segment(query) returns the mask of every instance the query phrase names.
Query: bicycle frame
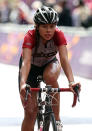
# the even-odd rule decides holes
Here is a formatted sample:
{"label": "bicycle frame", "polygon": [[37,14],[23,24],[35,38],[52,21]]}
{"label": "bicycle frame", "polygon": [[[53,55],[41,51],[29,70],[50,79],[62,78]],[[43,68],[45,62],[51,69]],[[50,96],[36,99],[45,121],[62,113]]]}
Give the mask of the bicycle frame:
{"label": "bicycle frame", "polygon": [[[38,129],[40,129],[40,131],[48,131],[49,129],[51,115],[53,115],[54,119],[55,119],[53,110],[52,109],[52,98],[53,100],[52,96],[54,96],[49,94],[50,92],[50,90],[52,87],[48,85],[44,88],[46,89],[50,89],[48,91],[48,95],[47,93],[45,99],[43,102],[41,95],[42,92],[39,91],[38,96],[38,110],[39,108],[38,113]],[[57,131],[55,124],[57,123],[54,123],[54,127],[55,131]],[[45,109],[44,107],[45,105]]]}
{"label": "bicycle frame", "polygon": [[[70,89],[72,88],[52,88],[52,86],[51,85],[47,85],[43,88],[28,88],[30,87],[29,84],[26,88],[26,94],[25,99],[27,100],[28,93],[31,92],[38,92],[38,105],[39,111],[38,115],[39,113],[38,119],[40,120],[37,120],[41,122],[39,124],[38,122],[38,127],[41,129],[38,131],[45,131],[43,130],[44,126],[44,122],[43,124],[44,120],[45,117],[46,113],[47,112],[43,112],[43,106],[45,105],[46,107],[46,101],[43,102],[42,99],[41,94],[42,92],[51,93],[67,92],[69,92],[73,93],[73,102],[72,107],[76,106],[77,100],[79,101],[79,94],[80,88],[78,84],[77,85],[73,87],[73,89],[75,92],[74,94],[72,90]],[[48,99],[49,107],[49,113],[53,113],[51,105],[50,101],[51,103],[51,99],[52,98]]]}

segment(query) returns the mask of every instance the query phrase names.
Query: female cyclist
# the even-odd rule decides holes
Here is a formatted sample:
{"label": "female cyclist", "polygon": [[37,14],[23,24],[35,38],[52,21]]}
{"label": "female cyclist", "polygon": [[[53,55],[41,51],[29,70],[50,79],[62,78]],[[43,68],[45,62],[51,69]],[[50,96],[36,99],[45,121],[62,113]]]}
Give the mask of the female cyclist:
{"label": "female cyclist", "polygon": [[[69,82],[69,85],[72,90],[72,86],[75,84],[73,75],[72,70],[68,61],[67,49],[66,47],[67,43],[65,38],[63,32],[56,27],[58,21],[58,17],[57,12],[55,12],[52,8],[44,6],[37,10],[34,16],[35,27],[33,30],[29,30],[26,34],[24,38],[23,46],[22,47],[22,54],[20,59],[19,68],[19,83],[20,95],[24,109],[24,119],[22,125],[22,131],[34,131],[34,124],[36,119],[37,111],[37,106],[36,93],[29,94],[28,99],[28,100],[25,104],[25,99],[24,101],[25,95],[25,90],[26,84],[29,84],[32,88],[37,87],[38,87],[39,83],[37,81],[37,77],[38,75],[42,75],[45,83],[53,86],[53,88],[57,88],[59,87],[58,82],[57,80],[60,74],[61,68],[61,64],[64,71]],[[54,110],[56,120],[58,124],[57,123],[57,127],[58,131],[62,131],[62,124],[61,126],[60,121],[59,112],[60,104],[58,104],[58,105],[53,107],[53,112]],[[57,52],[59,52],[60,62],[60,64],[56,56]],[[58,93],[56,96],[56,98],[59,102],[60,103],[60,97]]]}

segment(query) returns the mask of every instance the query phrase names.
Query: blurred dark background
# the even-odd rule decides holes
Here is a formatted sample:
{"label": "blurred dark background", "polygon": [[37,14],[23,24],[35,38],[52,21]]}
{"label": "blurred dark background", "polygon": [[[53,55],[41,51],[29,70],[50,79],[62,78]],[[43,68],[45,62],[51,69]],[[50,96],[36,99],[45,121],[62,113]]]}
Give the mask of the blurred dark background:
{"label": "blurred dark background", "polygon": [[0,0],[0,23],[6,23],[8,22],[20,24],[33,24],[33,17],[36,10],[43,5],[45,5],[49,6],[53,8],[58,12],[59,18],[58,26],[74,26],[78,27],[82,26],[84,27],[88,27],[92,26],[92,0],[11,0]]}

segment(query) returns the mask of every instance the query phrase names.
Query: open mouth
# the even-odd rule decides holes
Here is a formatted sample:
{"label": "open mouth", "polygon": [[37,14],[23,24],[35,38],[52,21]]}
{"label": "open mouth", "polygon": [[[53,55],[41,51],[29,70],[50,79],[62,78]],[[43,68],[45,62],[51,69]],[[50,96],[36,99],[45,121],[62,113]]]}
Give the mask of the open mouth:
{"label": "open mouth", "polygon": [[51,39],[51,34],[46,34],[45,37],[49,39],[50,37]]}

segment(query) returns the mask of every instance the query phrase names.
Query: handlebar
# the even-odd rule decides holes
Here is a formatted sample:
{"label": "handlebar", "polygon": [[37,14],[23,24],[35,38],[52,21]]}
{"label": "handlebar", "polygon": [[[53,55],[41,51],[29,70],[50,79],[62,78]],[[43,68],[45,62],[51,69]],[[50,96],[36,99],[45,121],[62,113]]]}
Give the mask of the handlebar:
{"label": "handlebar", "polygon": [[80,87],[77,83],[73,88],[73,89],[75,93],[74,94],[72,90],[70,89],[72,88],[53,88],[49,85],[46,85],[46,88],[31,88],[28,84],[26,87],[26,93],[25,100],[27,100],[28,94],[29,93],[32,91],[33,92],[47,92],[48,93],[53,92],[51,93],[58,92],[72,92],[73,93],[73,101],[72,107],[76,106],[77,101],[81,102],[80,101],[79,96],[80,91]]}

